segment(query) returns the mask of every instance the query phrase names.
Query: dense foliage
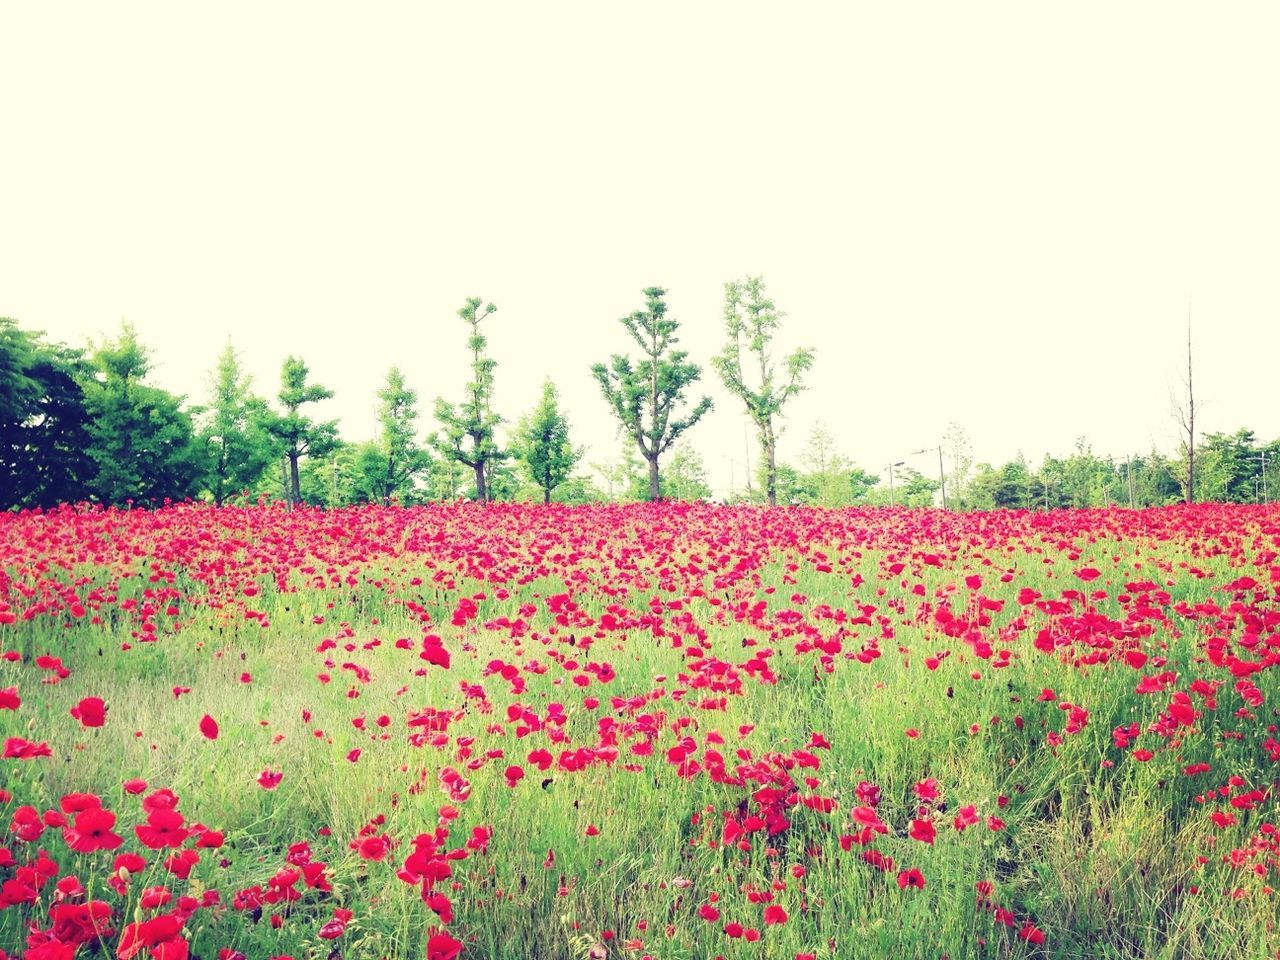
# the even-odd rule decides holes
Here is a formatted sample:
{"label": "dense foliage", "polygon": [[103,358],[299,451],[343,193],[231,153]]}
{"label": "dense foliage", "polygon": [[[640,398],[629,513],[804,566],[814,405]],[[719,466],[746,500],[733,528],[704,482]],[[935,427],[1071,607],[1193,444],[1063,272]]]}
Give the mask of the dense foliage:
{"label": "dense foliage", "polygon": [[[563,411],[543,393],[507,435],[493,401],[497,365],[479,328],[495,308],[470,298],[458,313],[468,326],[469,380],[459,403],[436,399],[434,428],[418,424],[418,391],[395,366],[376,394],[377,434],[357,443],[340,436],[337,422],[322,415],[333,391],[312,381],[304,358],[286,357],[274,405],[256,393],[231,344],[215,359],[205,391],[191,398],[172,394],[149,382],[150,352],[127,323],[117,337],[83,351],[57,345],[0,317],[0,510],[80,501],[148,505],[196,497],[216,504],[274,499],[334,507],[366,502],[412,504],[459,499],[585,502],[710,498],[712,491],[691,429],[708,409],[707,396],[682,411],[681,393],[701,377],[701,368],[675,347],[678,324],[667,314],[664,290],[649,288],[645,307],[621,321],[643,351],[639,361],[618,355],[593,370],[625,443],[617,458],[583,462]],[[1021,456],[1001,466],[977,462],[962,426],[953,423],[937,447],[914,452],[887,472],[882,465],[859,465],[838,449],[822,423],[814,424],[792,462],[777,459],[783,405],[800,389],[815,352],[800,348],[776,364],[771,351],[781,316],[758,277],[726,284],[725,347],[711,362],[727,392],[743,406],[759,437],[758,469],[739,470],[722,496],[729,501],[824,506],[894,505],[931,506],[941,502],[963,510],[1162,505],[1186,500],[1189,448],[1171,458],[1154,449],[1120,459],[1095,455],[1083,437],[1069,456],[1046,455],[1037,469]],[[1237,503],[1268,503],[1280,493],[1280,439],[1264,443],[1249,429],[1196,435],[1193,499]]]}

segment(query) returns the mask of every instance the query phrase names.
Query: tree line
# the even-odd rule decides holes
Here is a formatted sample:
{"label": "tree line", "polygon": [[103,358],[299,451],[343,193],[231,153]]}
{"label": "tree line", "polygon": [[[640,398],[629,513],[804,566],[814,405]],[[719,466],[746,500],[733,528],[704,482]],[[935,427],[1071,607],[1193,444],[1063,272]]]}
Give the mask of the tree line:
{"label": "tree line", "polygon": [[[0,507],[13,509],[82,501],[142,505],[201,497],[219,505],[242,496],[333,506],[362,502],[415,503],[466,497],[482,501],[524,499],[567,502],[710,498],[705,466],[684,437],[713,407],[710,396],[686,397],[703,372],[678,345],[679,322],[668,313],[665,289],[645,288],[643,307],[619,320],[639,354],[614,354],[590,369],[624,442],[615,460],[584,464],[554,383],[547,380],[533,406],[502,438],[503,419],[493,408],[496,368],[482,326],[497,306],[471,297],[457,313],[465,325],[469,378],[458,401],[435,398],[435,431],[420,432],[417,394],[394,365],[379,390],[377,436],[356,444],[340,438],[336,423],[314,413],[334,392],[313,380],[304,359],[291,355],[282,362],[279,390],[270,400],[256,393],[233,346],[227,345],[210,373],[208,394],[197,404],[148,383],[150,353],[127,322],[116,337],[81,350],[53,342],[0,317]],[[778,461],[777,442],[785,406],[803,387],[816,352],[805,346],[776,359],[775,340],[783,317],[758,276],[725,284],[723,349],[709,361],[728,394],[738,401],[757,435],[760,458],[732,499],[772,504],[926,506],[938,501],[959,509],[1143,506],[1195,499],[1252,502],[1269,499],[1280,441],[1263,444],[1248,430],[1203,436],[1178,459],[1153,451],[1119,460],[1095,456],[1082,439],[1067,458],[1048,456],[1034,472],[1022,457],[1001,466],[974,462],[964,430],[953,423],[941,445],[888,466],[888,483],[840,454],[826,429],[816,424],[796,464]]]}

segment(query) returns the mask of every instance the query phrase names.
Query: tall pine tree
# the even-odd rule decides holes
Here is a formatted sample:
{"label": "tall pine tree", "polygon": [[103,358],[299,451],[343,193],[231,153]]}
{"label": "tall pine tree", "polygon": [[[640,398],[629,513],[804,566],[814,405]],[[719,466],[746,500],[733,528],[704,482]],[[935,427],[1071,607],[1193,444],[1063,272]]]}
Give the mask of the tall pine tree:
{"label": "tall pine tree", "polygon": [[98,467],[91,487],[99,500],[106,503],[154,503],[167,499],[184,499],[198,492],[203,465],[190,416],[181,408],[182,398],[143,382],[150,368],[148,352],[139,341],[133,327],[125,322],[119,337],[96,346],[91,356],[92,374],[82,385],[89,417],[89,454]]}
{"label": "tall pine tree", "polygon": [[550,503],[553,490],[568,479],[582,455],[582,451],[574,447],[570,441],[568,420],[560,409],[558,393],[554,384],[548,378],[543,385],[541,399],[536,407],[520,421],[516,433],[515,451],[533,480],[543,491],[544,503]]}
{"label": "tall pine tree", "polygon": [[13,319],[0,318],[0,508],[49,506],[86,499],[90,494],[97,464],[90,456],[89,416],[81,383],[91,376],[81,353],[61,345],[46,343],[39,334],[21,330]]}
{"label": "tall pine tree", "polygon": [[250,378],[243,371],[236,351],[229,343],[220,355],[211,376],[209,403],[198,412],[199,440],[203,448],[207,467],[205,486],[217,505],[221,506],[228,497],[255,485],[276,457],[275,442],[268,429],[270,414],[265,401],[252,393]]}

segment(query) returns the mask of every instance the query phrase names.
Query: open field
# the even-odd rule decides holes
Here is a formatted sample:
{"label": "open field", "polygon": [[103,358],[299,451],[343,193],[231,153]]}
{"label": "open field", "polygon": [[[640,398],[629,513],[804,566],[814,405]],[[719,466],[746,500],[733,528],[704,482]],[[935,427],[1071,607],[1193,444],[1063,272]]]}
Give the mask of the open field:
{"label": "open field", "polygon": [[510,505],[303,510],[177,506],[153,512],[77,510],[0,517],[0,957],[69,958],[461,958],[1260,957],[1277,953],[1280,602],[1280,508],[1211,506],[1037,514],[735,508],[663,504],[575,508]]}

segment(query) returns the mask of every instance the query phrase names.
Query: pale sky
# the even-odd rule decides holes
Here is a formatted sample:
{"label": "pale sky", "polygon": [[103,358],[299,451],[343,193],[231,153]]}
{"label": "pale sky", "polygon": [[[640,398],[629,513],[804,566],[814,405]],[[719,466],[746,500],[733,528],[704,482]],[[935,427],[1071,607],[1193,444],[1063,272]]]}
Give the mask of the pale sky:
{"label": "pale sky", "polygon": [[1103,455],[1177,446],[1169,392],[1179,388],[1190,298],[1202,429],[1280,435],[1280,131],[1280,5],[1266,4],[537,3],[9,3],[0,9],[0,313],[71,344],[114,333],[127,318],[154,352],[154,382],[199,401],[216,355],[230,338],[262,393],[275,394],[282,358],[297,352],[338,396],[326,406],[353,442],[373,435],[374,394],[394,362],[419,393],[425,434],[435,396],[457,399],[466,378],[463,323],[454,313],[469,295],[498,304],[486,327],[497,368],[497,407],[512,422],[535,402],[544,375],[557,381],[589,460],[612,459],[620,443],[588,366],[614,352],[636,352],[616,319],[642,306],[642,287],[661,285],[717,410],[688,434],[720,490],[743,477],[745,415],[705,364],[722,342],[723,283],[758,273],[785,314],[778,352],[803,344],[818,349],[809,389],[789,406],[780,456],[795,461],[815,420],[825,422],[844,453],[869,471],[903,458],[929,473],[936,461],[905,455],[938,441],[951,420],[968,430],[976,461],[1068,453],[1081,434]]}

